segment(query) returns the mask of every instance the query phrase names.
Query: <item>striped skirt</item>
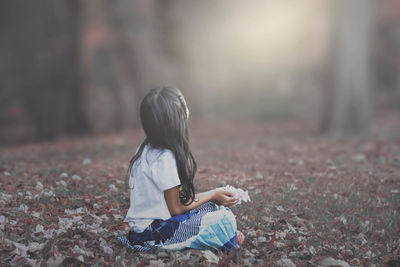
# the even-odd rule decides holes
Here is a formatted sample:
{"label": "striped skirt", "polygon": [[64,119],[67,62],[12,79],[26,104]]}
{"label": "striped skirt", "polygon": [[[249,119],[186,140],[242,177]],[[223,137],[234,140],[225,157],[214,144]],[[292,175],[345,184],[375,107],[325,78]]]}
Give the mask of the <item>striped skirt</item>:
{"label": "striped skirt", "polygon": [[237,227],[235,217],[229,208],[217,205],[211,202],[207,202],[199,207],[186,213],[175,216],[167,220],[155,219],[141,234],[131,230],[128,235],[119,238],[123,245],[129,249],[136,251],[178,250],[188,249],[188,248],[204,250],[220,250],[228,252],[238,248],[237,237]]}

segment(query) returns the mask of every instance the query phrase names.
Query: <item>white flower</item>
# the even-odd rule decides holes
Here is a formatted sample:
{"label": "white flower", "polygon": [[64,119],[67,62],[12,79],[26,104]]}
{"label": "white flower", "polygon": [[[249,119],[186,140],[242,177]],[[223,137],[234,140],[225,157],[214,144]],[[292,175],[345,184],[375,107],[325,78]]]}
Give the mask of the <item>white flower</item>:
{"label": "white flower", "polygon": [[224,187],[216,188],[218,189],[230,192],[234,194],[234,197],[238,199],[238,204],[241,204],[242,201],[246,202],[251,201],[247,191],[241,190],[243,189],[233,187],[233,186],[228,185]]}

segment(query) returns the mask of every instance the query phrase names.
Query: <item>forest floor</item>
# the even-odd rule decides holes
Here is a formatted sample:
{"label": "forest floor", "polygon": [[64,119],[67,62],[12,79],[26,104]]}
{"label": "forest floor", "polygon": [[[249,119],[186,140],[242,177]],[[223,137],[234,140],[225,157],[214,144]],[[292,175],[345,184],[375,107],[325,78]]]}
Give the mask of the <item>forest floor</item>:
{"label": "forest floor", "polygon": [[228,184],[248,190],[251,201],[232,207],[239,228],[247,238],[236,256],[192,250],[181,252],[133,253],[122,247],[115,239],[129,230],[123,220],[129,206],[129,196],[124,180],[129,160],[144,135],[139,131],[130,131],[119,134],[63,138],[57,141],[2,148],[0,152],[0,265],[77,265],[109,264],[166,266],[209,265],[227,265],[310,266],[325,265],[354,266],[375,264],[379,266],[400,266],[400,115],[398,112],[377,116],[371,134],[363,136],[329,137],[318,135],[316,122],[306,120],[282,122],[211,121],[191,123],[192,149],[200,167],[196,179],[196,190],[203,191]]}

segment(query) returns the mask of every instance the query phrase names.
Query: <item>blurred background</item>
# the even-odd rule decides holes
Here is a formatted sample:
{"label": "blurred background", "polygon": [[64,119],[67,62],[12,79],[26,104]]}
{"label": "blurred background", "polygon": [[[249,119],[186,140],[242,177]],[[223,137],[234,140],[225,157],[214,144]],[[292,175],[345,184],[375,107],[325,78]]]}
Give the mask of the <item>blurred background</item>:
{"label": "blurred background", "polygon": [[228,120],[275,120],[312,119],[318,121],[320,133],[359,133],[367,132],[376,113],[400,109],[400,1],[394,0],[307,0],[301,1],[279,0],[228,1],[142,0],[57,0],[26,1],[9,0],[1,2],[0,15],[0,143],[6,145],[53,139],[63,135],[108,133],[140,127],[137,111],[139,102],[147,91],[153,87],[166,84],[175,85],[185,94],[194,121],[219,118]]}

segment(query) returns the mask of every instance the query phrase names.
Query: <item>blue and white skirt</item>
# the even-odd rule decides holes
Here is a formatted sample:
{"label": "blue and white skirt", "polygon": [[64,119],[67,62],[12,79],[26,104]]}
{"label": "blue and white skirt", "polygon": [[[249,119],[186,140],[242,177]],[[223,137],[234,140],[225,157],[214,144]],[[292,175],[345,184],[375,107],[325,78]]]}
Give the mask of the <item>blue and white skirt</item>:
{"label": "blue and white skirt", "polygon": [[183,214],[178,215],[166,220],[155,219],[141,234],[131,230],[127,236],[120,237],[119,239],[126,248],[136,251],[178,250],[182,250],[190,248],[204,250],[220,250],[228,252],[239,247],[237,240],[237,227],[235,217],[229,208],[217,205],[211,202],[207,202],[199,207]]}

